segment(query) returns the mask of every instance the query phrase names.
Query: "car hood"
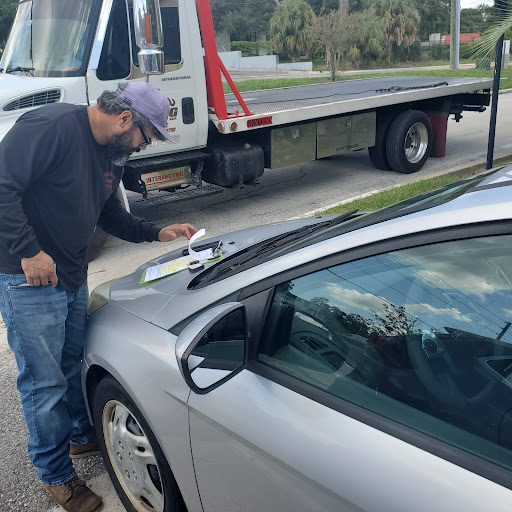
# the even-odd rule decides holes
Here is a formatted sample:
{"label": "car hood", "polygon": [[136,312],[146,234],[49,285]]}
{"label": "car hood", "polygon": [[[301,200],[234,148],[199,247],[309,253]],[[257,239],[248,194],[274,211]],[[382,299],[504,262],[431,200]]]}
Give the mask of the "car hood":
{"label": "car hood", "polygon": [[[143,272],[149,267],[167,262],[173,259],[181,257],[183,247],[148,262],[141,266],[134,272],[113,282],[110,291],[110,303],[117,307],[145,320],[151,322],[173,297],[186,290],[191,280],[199,274],[187,270],[144,285],[139,284]],[[230,233],[198,242],[200,244],[211,242],[215,240],[222,240],[222,246],[223,256],[226,257],[245,248],[272,237],[306,226],[312,225],[336,217],[328,216],[294,220],[255,227]]]}

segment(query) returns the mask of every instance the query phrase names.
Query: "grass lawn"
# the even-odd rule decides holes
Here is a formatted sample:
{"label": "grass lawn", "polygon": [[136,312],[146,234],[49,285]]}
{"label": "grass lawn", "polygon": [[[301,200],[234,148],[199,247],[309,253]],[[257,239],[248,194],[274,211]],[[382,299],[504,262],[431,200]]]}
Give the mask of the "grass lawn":
{"label": "grass lawn", "polygon": [[363,211],[374,211],[391,205],[423,193],[428,192],[452,183],[472,175],[472,174],[448,175],[435,177],[400,186],[374,194],[368,197],[356,200],[324,211],[316,215],[337,214],[344,213],[356,209]]}
{"label": "grass lawn", "polygon": [[[462,69],[464,70],[435,70],[421,71],[423,70],[412,71],[381,73],[376,73],[360,75],[339,75],[339,81],[358,79],[376,78],[386,76],[423,76],[448,77],[493,78],[493,70]],[[240,92],[305,85],[329,82],[330,78],[327,74],[325,77],[277,79],[249,80],[235,83]],[[502,70],[501,78],[506,80],[501,80],[500,89],[512,88],[512,66]],[[224,82],[224,89],[225,93],[231,92],[228,84]]]}
{"label": "grass lawn", "polygon": [[[429,60],[425,59],[419,61],[411,62],[391,63],[392,68],[409,67],[418,67],[435,66],[450,65],[450,60]],[[330,72],[327,66],[324,61],[313,61],[313,71],[323,71]],[[380,69],[386,66],[380,65],[375,65],[371,67],[360,67],[359,70],[363,70]],[[464,58],[460,57],[460,64],[470,63],[474,63],[476,60],[469,58]]]}

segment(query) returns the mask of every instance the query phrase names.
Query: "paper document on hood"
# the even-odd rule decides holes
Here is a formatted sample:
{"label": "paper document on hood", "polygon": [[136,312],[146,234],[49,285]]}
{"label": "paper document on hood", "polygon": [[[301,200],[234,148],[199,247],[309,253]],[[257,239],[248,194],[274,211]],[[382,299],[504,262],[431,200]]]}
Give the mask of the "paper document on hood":
{"label": "paper document on hood", "polygon": [[205,235],[205,229],[202,229],[190,238],[188,250],[189,250],[189,255],[178,258],[162,264],[147,268],[140,282],[141,284],[156,280],[181,271],[187,269],[189,263],[197,261],[203,262],[215,258],[220,258],[218,251],[214,251],[213,249],[208,249],[201,251],[194,251],[191,246],[194,241]]}
{"label": "paper document on hood", "polygon": [[205,229],[201,229],[195,234],[191,238],[189,242],[189,255],[193,257],[197,261],[203,262],[207,260],[212,259],[215,257],[213,249],[207,249],[197,252],[193,250],[191,246],[194,241],[201,237],[205,235]]}
{"label": "paper document on hood", "polygon": [[188,264],[197,260],[193,257],[189,256],[184,256],[186,257],[181,257],[166,263],[147,268],[145,272],[144,282],[147,282],[156,280],[186,269]]}

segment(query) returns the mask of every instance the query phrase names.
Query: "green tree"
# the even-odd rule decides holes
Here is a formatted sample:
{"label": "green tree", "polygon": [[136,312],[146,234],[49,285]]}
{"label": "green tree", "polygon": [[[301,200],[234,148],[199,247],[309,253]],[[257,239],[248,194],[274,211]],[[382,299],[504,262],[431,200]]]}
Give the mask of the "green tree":
{"label": "green tree", "polygon": [[491,28],[499,19],[499,15],[496,9],[492,6],[484,4],[480,4],[475,8],[469,8],[461,9],[461,25],[460,29],[461,33],[470,33],[483,32]]}
{"label": "green tree", "polygon": [[388,56],[392,56],[397,53],[397,48],[407,48],[411,46],[416,38],[420,22],[420,16],[413,0],[377,0],[373,4],[377,14],[381,19],[382,26],[384,34],[384,44],[388,51]]}
{"label": "green tree", "polygon": [[311,26],[311,31],[312,41],[322,47],[325,53],[326,62],[331,73],[331,79],[335,81],[344,50],[346,49],[346,23],[349,13],[345,10],[340,11],[336,10],[332,10],[327,14],[322,14],[314,19]]}
{"label": "green tree", "polygon": [[346,29],[346,43],[345,56],[348,64],[352,67],[358,68],[361,62],[369,64],[381,61],[386,56],[385,37],[380,17],[377,15],[375,10],[372,8],[354,12],[349,15],[345,25]]}
{"label": "green tree", "polygon": [[3,48],[7,39],[15,14],[18,3],[18,0],[0,0],[0,46]]}
{"label": "green tree", "polygon": [[477,45],[473,54],[473,57],[479,58],[484,57],[489,57],[493,55],[495,49],[499,39],[504,33],[506,38],[512,38],[512,5],[509,3],[507,7],[502,11],[496,11],[496,17],[494,22],[491,27],[486,30],[483,35],[482,41]]}
{"label": "green tree", "polygon": [[429,40],[430,34],[435,33],[448,34],[450,29],[451,4],[450,0],[427,0],[425,1],[417,1],[416,5],[420,18],[420,22],[418,30],[418,37],[423,41]]}
{"label": "green tree", "polygon": [[305,0],[312,8],[315,15],[325,14],[330,12],[332,10],[338,8],[338,0]]}
{"label": "green tree", "polygon": [[370,7],[366,4],[365,0],[349,0],[349,12],[351,13],[359,11],[365,9]]}
{"label": "green tree", "polygon": [[297,61],[302,53],[307,53],[311,47],[312,42],[311,39],[310,27],[315,15],[310,5],[303,0],[283,0],[277,4],[270,22],[270,32],[272,39],[274,50],[277,52],[287,54],[292,61]]}
{"label": "green tree", "polygon": [[255,40],[262,35],[269,35],[269,22],[274,11],[275,5],[274,0],[239,0],[235,1],[215,0],[211,0],[211,7],[215,30],[218,32],[224,30],[228,33],[232,41],[250,41]]}
{"label": "green tree", "polygon": [[[387,60],[409,54],[408,50],[413,44],[418,34],[421,19],[419,11],[416,6],[416,0],[349,0],[349,6],[352,14],[362,15],[364,13],[363,21],[368,24],[373,36],[375,36],[375,23],[374,16],[377,16],[380,20],[384,37],[385,56]],[[422,3],[431,5],[432,10],[427,10],[427,14],[434,12],[436,5],[446,3],[451,0],[426,0]],[[371,43],[371,54],[380,54],[378,47],[382,44],[378,37],[373,37]],[[353,47],[349,52],[356,59],[356,52]],[[357,36],[359,42],[357,48],[365,44]]]}

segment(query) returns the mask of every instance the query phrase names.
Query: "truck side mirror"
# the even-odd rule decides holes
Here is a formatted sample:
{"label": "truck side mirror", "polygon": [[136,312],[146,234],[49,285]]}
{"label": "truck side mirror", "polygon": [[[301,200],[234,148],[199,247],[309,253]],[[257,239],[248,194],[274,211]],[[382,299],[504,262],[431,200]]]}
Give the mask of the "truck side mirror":
{"label": "truck side mirror", "polygon": [[159,0],[133,0],[134,27],[136,43],[140,50],[138,54],[139,65],[142,73],[146,75],[152,75],[163,74],[165,70],[163,46],[164,41]]}

